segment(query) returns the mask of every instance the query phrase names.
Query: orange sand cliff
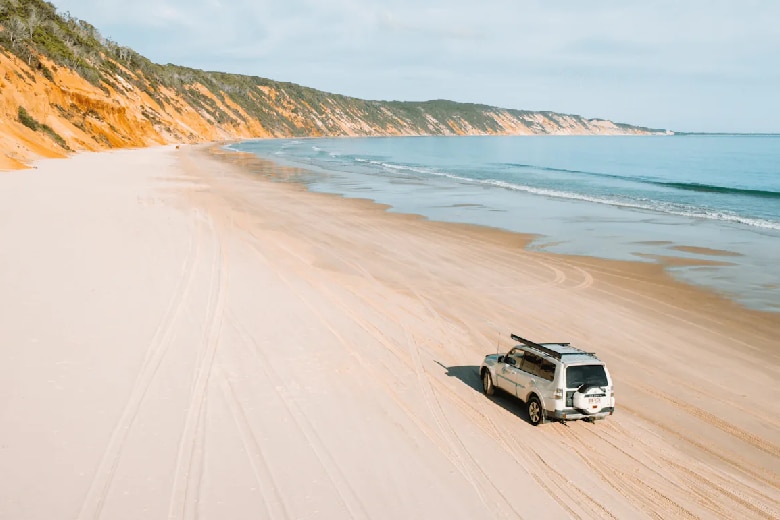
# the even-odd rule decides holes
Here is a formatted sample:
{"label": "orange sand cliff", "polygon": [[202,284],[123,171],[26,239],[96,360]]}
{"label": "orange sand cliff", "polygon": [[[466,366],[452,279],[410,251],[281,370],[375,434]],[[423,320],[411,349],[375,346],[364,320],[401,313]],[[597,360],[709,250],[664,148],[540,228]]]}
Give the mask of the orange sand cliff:
{"label": "orange sand cliff", "polygon": [[[185,70],[181,75],[189,78],[177,89],[168,88],[145,76],[141,70],[129,70],[127,63],[105,58],[113,66],[109,84],[94,85],[72,70],[54,63],[41,55],[31,61],[33,66],[6,51],[0,51],[0,170],[23,168],[39,158],[65,156],[72,152],[250,138],[295,136],[448,135],[499,134],[506,135],[547,134],[637,134],[658,132],[607,121],[547,112],[527,112],[475,105],[462,105],[444,101],[413,103],[405,105],[360,100],[326,93],[286,83],[247,81],[240,87],[229,84],[227,93],[212,85],[210,89]],[[20,106],[40,125],[36,130],[24,125],[20,119]],[[236,102],[236,95],[241,96],[255,112],[250,114]],[[452,112],[442,117],[443,105]]]}
{"label": "orange sand cliff", "polygon": [[[128,90],[120,93],[108,86],[110,95],[68,69],[54,65],[43,58],[40,59],[52,72],[54,81],[50,81],[42,74],[14,56],[0,52],[0,169],[11,169],[23,167],[31,161],[45,157],[63,157],[71,151],[93,151],[111,148],[141,147],[176,142],[195,142],[237,138],[260,137],[268,135],[258,123],[229,127],[216,125],[194,109],[172,91],[166,93],[174,102],[163,107],[145,93],[139,91],[126,82]],[[45,132],[32,130],[20,122],[18,114],[20,105],[38,122],[47,125],[66,141],[69,150],[64,148]],[[153,111],[157,120],[153,123],[147,115]],[[214,97],[214,102],[225,107],[223,101]]]}

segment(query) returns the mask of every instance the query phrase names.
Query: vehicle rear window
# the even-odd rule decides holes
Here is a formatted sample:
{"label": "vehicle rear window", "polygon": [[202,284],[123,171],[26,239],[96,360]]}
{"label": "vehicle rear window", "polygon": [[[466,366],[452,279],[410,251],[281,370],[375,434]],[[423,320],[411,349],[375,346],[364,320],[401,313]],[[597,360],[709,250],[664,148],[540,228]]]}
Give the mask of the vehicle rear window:
{"label": "vehicle rear window", "polygon": [[582,365],[580,366],[568,366],[566,373],[566,382],[567,388],[577,388],[584,384],[590,384],[598,386],[607,386],[608,384],[605,370],[603,365]]}

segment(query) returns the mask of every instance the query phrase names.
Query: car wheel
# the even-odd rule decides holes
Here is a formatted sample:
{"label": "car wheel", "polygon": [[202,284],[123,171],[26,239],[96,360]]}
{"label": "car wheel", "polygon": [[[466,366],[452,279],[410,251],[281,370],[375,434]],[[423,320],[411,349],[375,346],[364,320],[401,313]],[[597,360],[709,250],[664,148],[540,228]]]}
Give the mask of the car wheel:
{"label": "car wheel", "polygon": [[489,370],[484,370],[482,380],[483,391],[485,395],[490,396],[494,394],[495,389],[493,384],[492,377]]}
{"label": "car wheel", "polygon": [[530,421],[533,426],[536,426],[544,422],[544,413],[541,404],[539,400],[536,396],[532,396],[528,401],[527,405],[527,409]]}

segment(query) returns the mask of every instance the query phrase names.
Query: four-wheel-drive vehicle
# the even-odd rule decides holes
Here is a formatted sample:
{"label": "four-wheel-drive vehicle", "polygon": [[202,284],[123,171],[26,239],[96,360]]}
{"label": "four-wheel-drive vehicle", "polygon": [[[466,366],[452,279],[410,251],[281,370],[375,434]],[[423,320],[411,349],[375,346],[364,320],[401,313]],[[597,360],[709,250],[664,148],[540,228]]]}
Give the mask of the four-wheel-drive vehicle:
{"label": "four-wheel-drive vehicle", "polygon": [[484,393],[489,396],[493,394],[495,389],[500,389],[524,401],[529,415],[530,422],[535,426],[550,418],[563,421],[584,419],[594,421],[613,414],[615,404],[613,384],[607,367],[596,355],[576,348],[567,343],[536,343],[511,333],[511,338],[519,343],[506,354],[491,354],[486,356],[480,368],[480,373]]}

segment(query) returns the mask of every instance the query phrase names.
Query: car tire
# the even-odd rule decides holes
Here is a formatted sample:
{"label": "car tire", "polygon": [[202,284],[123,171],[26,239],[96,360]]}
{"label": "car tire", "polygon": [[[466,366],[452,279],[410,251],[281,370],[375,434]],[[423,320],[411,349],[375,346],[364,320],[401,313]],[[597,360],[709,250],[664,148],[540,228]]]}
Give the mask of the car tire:
{"label": "car tire", "polygon": [[483,370],[482,379],[482,383],[483,393],[487,396],[491,396],[495,393],[495,388],[492,379],[492,377],[489,370]]}
{"label": "car tire", "polygon": [[544,411],[539,400],[536,396],[531,396],[527,403],[527,409],[530,423],[534,426],[537,426],[545,421],[544,415]]}

